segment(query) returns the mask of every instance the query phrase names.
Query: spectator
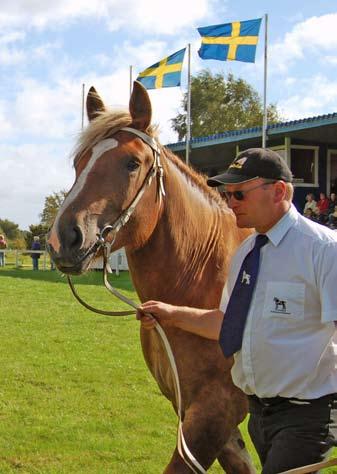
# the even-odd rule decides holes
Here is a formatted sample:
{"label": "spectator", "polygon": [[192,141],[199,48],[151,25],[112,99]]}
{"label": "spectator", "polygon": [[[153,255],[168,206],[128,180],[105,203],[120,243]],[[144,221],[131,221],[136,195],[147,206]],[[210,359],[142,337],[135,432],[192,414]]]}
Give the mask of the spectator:
{"label": "spectator", "polygon": [[329,199],[327,198],[325,193],[321,192],[319,201],[317,202],[318,216],[318,220],[321,224],[325,224],[326,223],[328,219]]}
{"label": "spectator", "polygon": [[0,267],[4,267],[5,265],[5,255],[3,250],[7,248],[7,243],[5,239],[4,235],[1,234],[0,237]]}
{"label": "spectator", "polygon": [[336,205],[333,213],[329,214],[328,223],[329,227],[333,229],[337,229],[337,205]]}
{"label": "spectator", "polygon": [[333,213],[334,213],[335,209],[335,207],[337,204],[336,194],[333,191],[330,195],[329,201],[328,216]]}
{"label": "spectator", "polygon": [[305,217],[315,222],[318,222],[318,217],[316,213],[310,208],[308,208],[306,212],[306,213]]}
{"label": "spectator", "polygon": [[[40,255],[39,253],[32,253],[31,255],[33,266],[33,270],[37,270],[39,269],[38,267]],[[38,251],[36,250],[41,250],[40,240],[38,236],[34,236],[33,238],[33,242],[31,250]]]}
{"label": "spectator", "polygon": [[[312,193],[308,193],[306,197],[306,201],[307,201],[304,207],[303,214],[306,218],[307,216],[308,218],[308,209],[310,209],[316,214],[318,213],[317,206],[317,204],[314,198],[314,194]],[[309,213],[309,214],[313,214],[311,213]]]}

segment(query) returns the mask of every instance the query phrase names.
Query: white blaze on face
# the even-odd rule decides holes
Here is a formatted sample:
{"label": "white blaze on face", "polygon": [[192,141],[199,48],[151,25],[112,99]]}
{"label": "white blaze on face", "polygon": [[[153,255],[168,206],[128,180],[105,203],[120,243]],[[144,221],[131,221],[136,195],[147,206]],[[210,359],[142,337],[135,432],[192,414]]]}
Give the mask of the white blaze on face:
{"label": "white blaze on face", "polygon": [[78,196],[84,187],[86,183],[88,175],[92,169],[99,158],[106,152],[118,146],[118,141],[113,138],[103,140],[96,145],[92,149],[92,154],[86,166],[82,171],[75,184],[63,203],[57,215],[52,228],[48,242],[53,248],[57,253],[61,246],[58,236],[59,234],[58,230],[59,222],[60,218],[65,211],[74,201]]}

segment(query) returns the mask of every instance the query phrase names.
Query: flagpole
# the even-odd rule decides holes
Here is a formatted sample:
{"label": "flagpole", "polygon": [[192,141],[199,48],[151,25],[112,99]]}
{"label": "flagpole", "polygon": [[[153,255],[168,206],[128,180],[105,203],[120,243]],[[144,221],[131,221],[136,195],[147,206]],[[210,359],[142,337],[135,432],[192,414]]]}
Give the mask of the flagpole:
{"label": "flagpole", "polygon": [[263,115],[262,138],[262,148],[266,148],[267,132],[267,124],[268,126],[267,117],[267,55],[268,33],[268,14],[265,14],[265,37],[264,60],[264,102]]}
{"label": "flagpole", "polygon": [[187,123],[186,144],[186,164],[189,165],[189,153],[190,149],[191,131],[191,70],[190,72],[191,66],[191,46],[189,42],[188,47],[188,70],[187,91]]}
{"label": "flagpole", "polygon": [[82,87],[82,113],[81,126],[82,131],[84,127],[84,101],[85,89],[85,85],[83,82]]}
{"label": "flagpole", "polygon": [[131,64],[129,67],[129,90],[130,98],[132,93],[133,77],[133,68]]}

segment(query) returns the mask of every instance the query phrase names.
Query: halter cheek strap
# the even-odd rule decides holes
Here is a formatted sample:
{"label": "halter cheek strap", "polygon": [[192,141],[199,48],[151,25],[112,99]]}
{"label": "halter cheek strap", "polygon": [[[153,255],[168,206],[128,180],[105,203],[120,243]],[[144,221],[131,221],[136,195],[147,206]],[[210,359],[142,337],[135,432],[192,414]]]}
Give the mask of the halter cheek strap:
{"label": "halter cheek strap", "polygon": [[153,138],[141,131],[130,127],[123,127],[121,130],[129,132],[136,135],[140,138],[151,147],[154,153],[154,158],[155,160],[153,165],[156,170],[159,180],[159,197],[161,201],[161,196],[165,196],[165,191],[163,181],[163,168],[160,161],[160,149],[157,142]]}

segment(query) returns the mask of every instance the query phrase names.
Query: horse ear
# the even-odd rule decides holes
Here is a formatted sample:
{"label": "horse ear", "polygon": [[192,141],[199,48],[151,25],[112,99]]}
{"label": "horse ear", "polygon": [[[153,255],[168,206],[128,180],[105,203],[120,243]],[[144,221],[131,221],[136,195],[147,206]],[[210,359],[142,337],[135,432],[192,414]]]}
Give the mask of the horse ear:
{"label": "horse ear", "polygon": [[89,90],[87,97],[86,104],[87,114],[89,121],[91,121],[96,118],[99,114],[100,112],[104,112],[105,111],[105,107],[103,102],[101,98],[93,86]]}
{"label": "horse ear", "polygon": [[130,99],[129,105],[129,109],[132,119],[132,125],[137,129],[144,131],[148,128],[151,122],[152,114],[152,109],[150,99],[147,91],[141,83],[134,81],[133,90]]}

